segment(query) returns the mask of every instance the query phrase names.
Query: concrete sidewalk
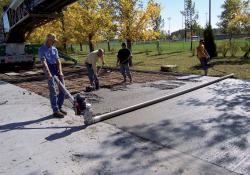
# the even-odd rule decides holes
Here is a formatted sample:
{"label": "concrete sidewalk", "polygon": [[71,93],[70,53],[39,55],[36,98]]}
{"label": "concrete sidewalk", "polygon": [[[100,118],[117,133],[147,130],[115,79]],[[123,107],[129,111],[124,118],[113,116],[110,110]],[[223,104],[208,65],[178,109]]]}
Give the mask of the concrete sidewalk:
{"label": "concrete sidewalk", "polygon": [[67,109],[69,115],[63,119],[56,119],[51,116],[51,112],[49,100],[20,88],[0,81],[0,170],[0,174],[9,175],[14,175],[19,174],[26,175],[66,175],[85,174],[89,175],[104,174],[134,174],[153,174],[176,175],[180,174],[189,175],[196,175],[200,174],[213,175],[228,175],[237,174],[223,168],[196,158],[140,138],[119,129],[111,125],[103,123],[99,123],[88,127],[84,126],[82,118],[74,115],[73,109]]}

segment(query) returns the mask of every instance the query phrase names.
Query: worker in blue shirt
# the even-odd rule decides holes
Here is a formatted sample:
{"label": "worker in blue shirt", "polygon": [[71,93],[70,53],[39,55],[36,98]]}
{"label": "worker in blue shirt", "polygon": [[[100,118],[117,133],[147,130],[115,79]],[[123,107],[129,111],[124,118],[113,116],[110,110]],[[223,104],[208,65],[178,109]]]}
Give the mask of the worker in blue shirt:
{"label": "worker in blue shirt", "polygon": [[53,46],[56,40],[56,36],[53,34],[48,34],[45,42],[39,49],[38,55],[41,62],[43,66],[45,74],[47,77],[48,81],[48,85],[50,100],[51,105],[53,112],[54,117],[59,118],[63,118],[67,113],[66,111],[62,109],[62,108],[64,101],[65,96],[62,89],[58,87],[59,91],[59,93],[57,96],[56,87],[56,83],[53,76],[57,76],[62,83],[63,85],[64,83],[64,75],[63,75],[61,63],[58,54],[58,50]]}

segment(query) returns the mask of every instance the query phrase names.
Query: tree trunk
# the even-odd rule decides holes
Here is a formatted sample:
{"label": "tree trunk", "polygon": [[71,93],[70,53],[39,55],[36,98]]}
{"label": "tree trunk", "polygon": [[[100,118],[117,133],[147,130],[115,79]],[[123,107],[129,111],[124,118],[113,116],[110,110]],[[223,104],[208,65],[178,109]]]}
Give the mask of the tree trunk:
{"label": "tree trunk", "polygon": [[131,52],[131,56],[129,60],[129,66],[133,66],[132,59],[132,43],[130,39],[127,39],[127,47],[130,51]]}
{"label": "tree trunk", "polygon": [[94,51],[94,47],[93,40],[92,42],[93,36],[91,35],[90,34],[88,38],[89,48],[90,52]]}
{"label": "tree trunk", "polygon": [[127,39],[127,47],[132,53],[132,43],[130,39]]}
{"label": "tree trunk", "polygon": [[250,52],[250,46],[248,50],[246,53],[245,53],[243,57],[246,58],[248,58],[248,56]]}
{"label": "tree trunk", "polygon": [[185,41],[186,43],[187,33],[186,29],[185,27],[184,34]]}
{"label": "tree trunk", "polygon": [[107,41],[108,47],[108,48],[109,53],[111,49],[110,48],[110,41],[109,40]]}
{"label": "tree trunk", "polygon": [[191,24],[191,44],[190,49],[192,52],[193,46],[193,39],[192,36],[193,38],[192,26]]}
{"label": "tree trunk", "polygon": [[65,36],[65,26],[64,15],[61,16],[61,21],[60,19],[62,26],[63,39],[62,40],[64,50],[67,54],[67,43],[66,45],[67,41],[67,40]]}
{"label": "tree trunk", "polygon": [[230,32],[229,40],[229,44],[231,49],[232,41],[232,34]]}
{"label": "tree trunk", "polygon": [[83,51],[82,43],[80,43],[80,51]]}

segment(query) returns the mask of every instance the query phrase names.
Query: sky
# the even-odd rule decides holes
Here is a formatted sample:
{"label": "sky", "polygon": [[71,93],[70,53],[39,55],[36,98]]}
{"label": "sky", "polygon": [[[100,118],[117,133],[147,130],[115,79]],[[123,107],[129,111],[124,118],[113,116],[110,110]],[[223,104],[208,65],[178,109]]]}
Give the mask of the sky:
{"label": "sky", "polygon": [[[168,32],[170,27],[170,32],[173,32],[178,30],[184,28],[182,25],[182,16],[180,12],[184,10],[184,0],[156,0],[156,2],[160,3],[162,8],[161,14],[163,19],[164,19],[164,29],[167,33]],[[206,24],[206,20],[208,23],[209,17],[209,0],[192,0],[195,4],[195,8],[198,12],[199,16],[198,22],[203,28]],[[218,16],[220,15],[223,9],[221,7],[224,2],[224,0],[211,0],[211,24],[213,28],[217,28],[216,24],[219,20]],[[169,19],[170,16],[170,21]]]}

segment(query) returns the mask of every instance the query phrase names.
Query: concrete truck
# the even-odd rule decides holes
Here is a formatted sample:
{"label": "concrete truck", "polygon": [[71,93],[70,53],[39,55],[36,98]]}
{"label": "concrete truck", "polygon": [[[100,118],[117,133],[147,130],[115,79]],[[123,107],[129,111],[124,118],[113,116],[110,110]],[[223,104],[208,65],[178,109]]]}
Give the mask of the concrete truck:
{"label": "concrete truck", "polygon": [[14,43],[12,42],[8,42],[5,35],[10,31],[10,18],[8,14],[9,9],[10,10],[14,10],[24,1],[17,0],[13,0],[8,7],[4,7],[3,11],[2,26],[1,28],[0,26],[0,65],[17,65],[22,67],[23,68],[28,69],[33,67],[35,61],[35,57],[34,50],[33,46],[25,43],[23,42],[18,42]]}

